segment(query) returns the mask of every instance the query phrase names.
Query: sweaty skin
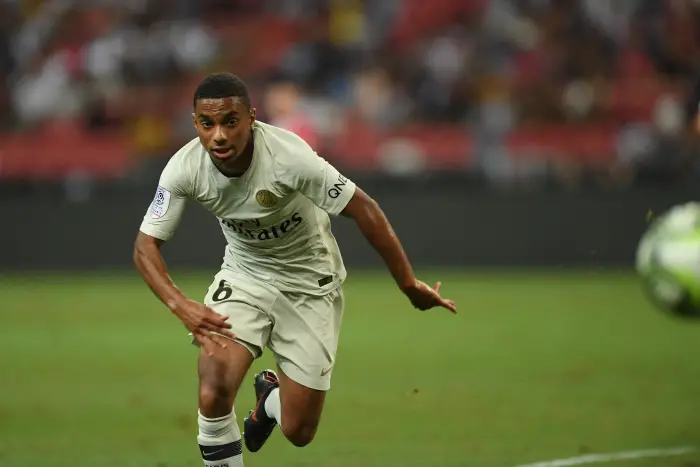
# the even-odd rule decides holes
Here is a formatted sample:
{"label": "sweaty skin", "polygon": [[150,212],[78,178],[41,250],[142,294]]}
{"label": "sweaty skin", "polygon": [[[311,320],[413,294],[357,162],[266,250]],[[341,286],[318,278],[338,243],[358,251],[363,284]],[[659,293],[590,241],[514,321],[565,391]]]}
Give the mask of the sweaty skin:
{"label": "sweaty skin", "polygon": [[251,127],[255,121],[255,109],[250,109],[236,97],[228,97],[219,99],[201,99],[197,101],[193,114],[194,124],[202,144],[206,149],[213,163],[221,173],[229,177],[239,177],[247,170],[251,163],[254,149]]}

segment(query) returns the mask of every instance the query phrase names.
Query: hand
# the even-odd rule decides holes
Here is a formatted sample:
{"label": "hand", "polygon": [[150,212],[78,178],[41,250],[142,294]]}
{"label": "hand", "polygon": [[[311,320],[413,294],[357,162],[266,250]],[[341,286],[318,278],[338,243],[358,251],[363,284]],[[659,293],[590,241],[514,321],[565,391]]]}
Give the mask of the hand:
{"label": "hand", "polygon": [[233,326],[227,322],[228,318],[215,312],[205,305],[191,300],[186,300],[174,306],[173,311],[180,319],[188,330],[194,335],[209,355],[213,355],[217,347],[226,348],[226,339],[222,339],[217,337],[216,333],[231,339],[237,337],[229,330]]}
{"label": "hand", "polygon": [[430,288],[426,283],[416,280],[414,284],[408,287],[403,290],[411,302],[414,307],[420,310],[426,310],[435,307],[442,307],[451,311],[452,313],[456,313],[456,307],[453,301],[442,298],[438,292],[442,282],[437,282],[434,288]]}

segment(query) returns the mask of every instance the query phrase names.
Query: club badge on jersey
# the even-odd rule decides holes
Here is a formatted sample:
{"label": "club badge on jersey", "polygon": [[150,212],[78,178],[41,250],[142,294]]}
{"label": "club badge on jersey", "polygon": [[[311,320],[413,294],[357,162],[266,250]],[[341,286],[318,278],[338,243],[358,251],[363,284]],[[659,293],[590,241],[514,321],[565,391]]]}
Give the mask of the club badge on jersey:
{"label": "club badge on jersey", "polygon": [[160,186],[158,186],[155,196],[150,208],[150,214],[152,218],[160,218],[164,216],[167,212],[169,205],[171,195],[168,190]]}
{"label": "club badge on jersey", "polygon": [[277,199],[276,195],[271,192],[267,190],[259,190],[256,195],[256,201],[262,206],[267,208],[271,208],[277,204]]}

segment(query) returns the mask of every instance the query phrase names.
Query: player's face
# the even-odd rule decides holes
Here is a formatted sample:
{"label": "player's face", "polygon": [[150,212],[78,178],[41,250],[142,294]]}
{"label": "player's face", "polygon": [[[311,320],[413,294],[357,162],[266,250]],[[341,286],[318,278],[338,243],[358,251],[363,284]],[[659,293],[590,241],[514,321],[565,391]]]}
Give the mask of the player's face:
{"label": "player's face", "polygon": [[236,97],[215,99],[200,99],[196,101],[193,117],[200,141],[208,152],[214,164],[224,173],[235,172],[240,164],[239,158],[252,138],[252,126],[255,120],[255,109],[249,109]]}

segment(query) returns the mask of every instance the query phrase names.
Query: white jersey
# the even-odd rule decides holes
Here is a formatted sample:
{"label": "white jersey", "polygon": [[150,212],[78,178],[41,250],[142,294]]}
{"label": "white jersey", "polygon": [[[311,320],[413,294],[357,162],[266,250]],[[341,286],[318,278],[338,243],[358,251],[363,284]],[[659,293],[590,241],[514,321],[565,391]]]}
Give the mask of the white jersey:
{"label": "white jersey", "polygon": [[193,139],[172,156],[161,175],[155,197],[144,217],[140,229],[143,233],[167,241],[173,236],[181,218],[187,199],[196,200],[217,217],[227,242],[222,268],[244,273],[267,282],[283,291],[322,295],[344,281],[346,272],[337,243],[331,232],[330,215],[338,215],[345,207],[355,192],[355,184],[342,175],[329,163],[317,155],[305,141],[294,133],[257,121],[254,125],[254,152],[251,165],[242,176],[234,178],[225,177],[214,165],[198,138]]}

